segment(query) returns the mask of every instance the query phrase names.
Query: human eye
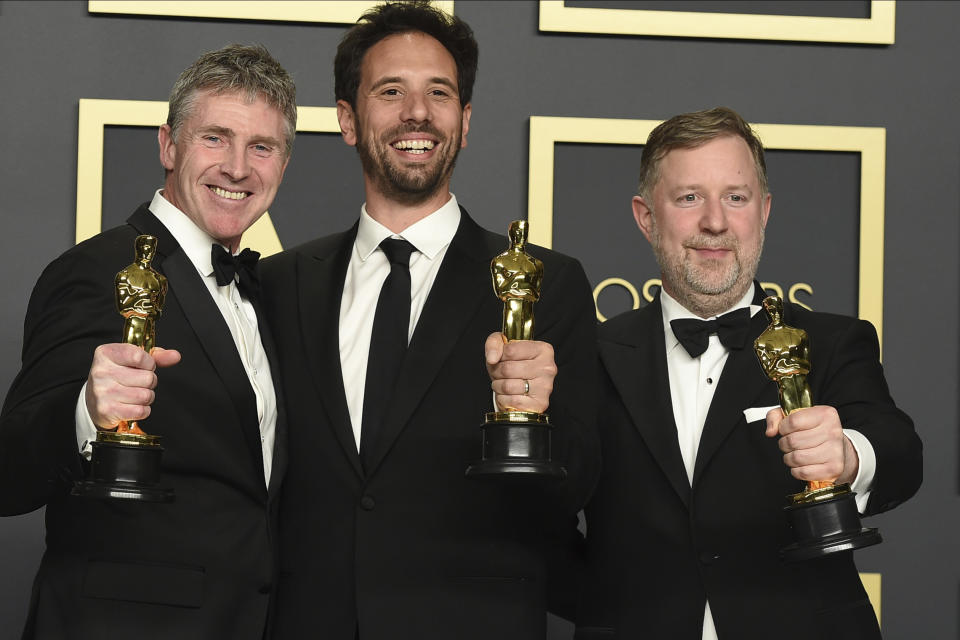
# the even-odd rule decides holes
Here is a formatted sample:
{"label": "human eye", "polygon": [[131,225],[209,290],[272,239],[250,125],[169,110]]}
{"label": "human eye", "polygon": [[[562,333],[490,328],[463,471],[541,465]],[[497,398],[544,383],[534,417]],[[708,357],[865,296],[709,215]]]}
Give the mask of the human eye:
{"label": "human eye", "polygon": [[689,206],[696,203],[698,199],[696,194],[692,192],[687,192],[679,195],[676,199],[676,203],[681,206]]}
{"label": "human eye", "polygon": [[201,137],[203,142],[209,146],[217,146],[223,143],[223,141],[221,137],[215,134],[206,134]]}
{"label": "human eye", "polygon": [[741,205],[746,204],[748,200],[747,196],[741,193],[732,193],[727,195],[727,200],[731,203],[735,205]]}
{"label": "human eye", "polygon": [[258,156],[263,157],[267,157],[273,154],[274,150],[272,146],[262,143],[258,143],[251,146],[254,153]]}

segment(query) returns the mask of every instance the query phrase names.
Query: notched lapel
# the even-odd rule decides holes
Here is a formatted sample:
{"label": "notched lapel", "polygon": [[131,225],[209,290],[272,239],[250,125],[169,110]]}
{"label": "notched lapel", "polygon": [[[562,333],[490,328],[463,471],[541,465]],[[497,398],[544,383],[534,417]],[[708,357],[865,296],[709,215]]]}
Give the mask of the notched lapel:
{"label": "notched lapel", "polygon": [[643,312],[635,314],[636,321],[621,336],[627,336],[624,340],[602,338],[599,345],[601,358],[634,425],[684,505],[689,505],[690,487],[680,451],[670,392],[662,318],[659,303],[655,302]]}
{"label": "notched lapel", "polygon": [[354,436],[345,394],[339,347],[339,315],[345,277],[356,233],[355,226],[352,232],[345,233],[340,245],[328,255],[299,255],[297,264],[301,338],[305,348],[305,356],[312,373],[314,384],[331,427],[345,454],[359,477],[364,475]]}
{"label": "notched lapel", "polygon": [[745,426],[744,409],[758,405],[757,401],[770,384],[775,384],[763,373],[758,359],[753,349],[753,341],[768,326],[768,318],[761,309],[751,320],[749,339],[743,349],[731,351],[724,366],[719,382],[705,421],[698,450],[694,473],[694,486],[702,474],[710,460],[737,425]]}

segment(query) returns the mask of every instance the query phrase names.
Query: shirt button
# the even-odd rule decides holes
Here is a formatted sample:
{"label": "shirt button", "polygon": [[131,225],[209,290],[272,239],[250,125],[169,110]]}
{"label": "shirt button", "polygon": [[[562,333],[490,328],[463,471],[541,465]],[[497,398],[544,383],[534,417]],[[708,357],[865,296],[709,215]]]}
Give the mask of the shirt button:
{"label": "shirt button", "polygon": [[255,377],[258,373],[258,371],[255,367],[252,371],[252,372]]}
{"label": "shirt button", "polygon": [[375,505],[375,500],[370,496],[366,495],[361,498],[360,503],[361,508],[365,510],[370,511],[374,509]]}
{"label": "shirt button", "polygon": [[239,310],[239,304],[236,302],[233,303],[235,309]]}

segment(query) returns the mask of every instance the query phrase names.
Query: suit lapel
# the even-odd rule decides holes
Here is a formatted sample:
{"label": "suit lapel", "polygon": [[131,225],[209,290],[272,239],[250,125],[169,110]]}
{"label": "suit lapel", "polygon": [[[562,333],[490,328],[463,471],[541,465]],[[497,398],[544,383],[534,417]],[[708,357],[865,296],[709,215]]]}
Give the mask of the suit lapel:
{"label": "suit lapel", "polygon": [[[147,233],[158,237],[157,255],[152,266],[168,277],[168,299],[175,298],[198,340],[221,380],[230,398],[236,414],[234,418],[251,455],[251,461],[259,478],[263,479],[263,460],[255,397],[236,347],[220,311],[194,266],[169,231],[143,206],[127,220],[140,233]],[[159,341],[163,344],[163,319],[161,314],[158,324]],[[167,345],[173,349],[177,345]]]}
{"label": "suit lapel", "polygon": [[271,497],[276,496],[285,473],[287,456],[287,442],[286,409],[283,399],[284,395],[279,374],[280,368],[277,349],[263,310],[261,300],[257,297],[249,299],[256,313],[258,326],[261,342],[270,364],[271,375],[276,401],[277,412],[270,482],[267,490]]}
{"label": "suit lapel", "polygon": [[632,322],[626,323],[614,332],[603,332],[599,345],[601,358],[634,425],[676,492],[685,505],[689,504],[690,488],[679,445],[673,412],[669,382],[661,307],[658,298],[642,311],[632,314]]}
{"label": "suit lapel", "polygon": [[[373,474],[417,408],[445,361],[451,354],[459,338],[484,300],[494,296],[490,279],[489,263],[494,254],[486,243],[483,230],[461,209],[460,225],[447,251],[422,311],[400,370],[397,386],[385,416],[381,431],[374,447],[369,474]],[[476,346],[476,358],[481,357],[482,343]]]}
{"label": "suit lapel", "polygon": [[345,395],[339,345],[339,315],[345,277],[357,230],[356,224],[328,251],[318,255],[298,255],[298,289],[301,337],[317,391],[336,437],[358,476],[362,478],[364,475],[353,432]]}
{"label": "suit lapel", "polygon": [[761,310],[752,317],[748,342],[743,349],[731,351],[723,368],[722,373],[704,424],[697,455],[694,472],[694,486],[703,473],[711,458],[736,426],[744,422],[743,409],[752,407],[771,382],[763,372],[753,348],[753,341],[765,328],[769,323],[766,313]]}

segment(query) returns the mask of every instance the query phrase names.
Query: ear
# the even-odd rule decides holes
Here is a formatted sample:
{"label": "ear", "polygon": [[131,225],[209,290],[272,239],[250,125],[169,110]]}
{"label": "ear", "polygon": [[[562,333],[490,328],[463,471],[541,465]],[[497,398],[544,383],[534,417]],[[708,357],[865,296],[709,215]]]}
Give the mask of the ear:
{"label": "ear", "polygon": [[166,171],[172,171],[175,165],[176,151],[176,144],[173,140],[171,127],[167,124],[162,124],[158,131],[158,138],[160,161]]}
{"label": "ear", "polygon": [[472,111],[472,104],[468,103],[463,109],[462,118],[462,132],[460,148],[465,148],[467,145],[467,137],[469,129],[469,124]]}
{"label": "ear", "polygon": [[356,118],[352,107],[346,100],[338,100],[336,104],[337,112],[337,117],[341,131],[342,139],[350,146],[355,146],[357,143],[356,126]]}
{"label": "ear", "polygon": [[767,223],[772,202],[772,194],[767,193],[763,204],[761,226],[765,229]]}
{"label": "ear", "polygon": [[651,242],[652,232],[654,222],[653,219],[653,212],[652,208],[648,206],[644,198],[638,195],[632,198],[632,203],[633,215],[637,225],[648,241]]}

